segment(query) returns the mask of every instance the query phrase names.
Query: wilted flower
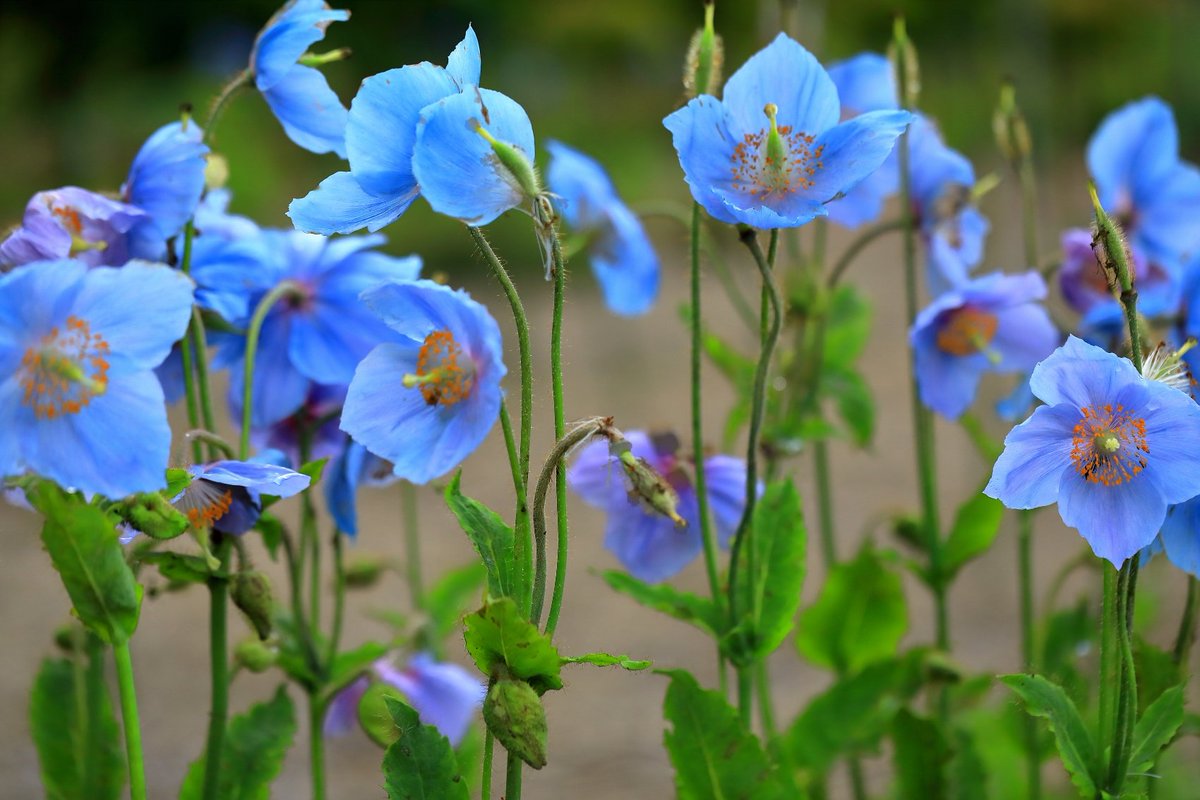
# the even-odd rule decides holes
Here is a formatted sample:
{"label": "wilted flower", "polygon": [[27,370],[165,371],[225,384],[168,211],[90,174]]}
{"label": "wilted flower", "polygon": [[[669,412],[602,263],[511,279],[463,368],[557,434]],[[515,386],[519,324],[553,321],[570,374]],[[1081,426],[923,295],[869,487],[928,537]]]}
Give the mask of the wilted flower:
{"label": "wilted flower", "polygon": [[254,461],[224,460],[190,467],[191,482],[172,502],[188,519],[194,528],[207,528],[231,535],[241,535],[252,528],[261,514],[261,496],[290,497],[306,489],[310,483],[309,477],[286,468]]}
{"label": "wilted flower", "polygon": [[109,265],[118,266],[125,264],[131,257],[129,238],[130,231],[140,224],[149,221],[149,215],[141,209],[77,187],[64,187],[36,193],[27,205],[21,226],[12,232],[0,246],[0,265],[11,267],[38,261],[73,258],[89,266]]}

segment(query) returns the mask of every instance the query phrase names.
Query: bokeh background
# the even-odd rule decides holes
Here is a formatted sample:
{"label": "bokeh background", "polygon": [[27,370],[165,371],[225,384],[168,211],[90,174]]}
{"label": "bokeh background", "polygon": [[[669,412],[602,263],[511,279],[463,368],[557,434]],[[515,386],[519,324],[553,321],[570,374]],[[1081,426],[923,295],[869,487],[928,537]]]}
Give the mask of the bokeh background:
{"label": "bokeh background", "polygon": [[[1059,229],[1088,221],[1081,148],[1104,113],[1151,92],[1175,106],[1184,157],[1200,159],[1200,4],[1186,0],[858,0],[791,2],[725,0],[716,13],[730,72],[784,26],[825,62],[886,45],[895,12],[902,11],[921,54],[922,108],[939,120],[948,141],[974,160],[979,175],[1006,172],[991,139],[991,111],[1002,79],[1012,78],[1033,132],[1040,176],[1041,246],[1053,254]],[[562,139],[601,159],[628,201],[646,212],[685,208],[689,198],[661,118],[683,100],[679,73],[687,41],[700,19],[700,3],[688,0],[535,1],[346,0],[354,17],[331,27],[321,49],[349,45],[355,56],[324,70],[345,102],[364,76],[423,59],[441,64],[470,21],[482,42],[484,83],[521,101],[540,141]],[[0,229],[17,223],[31,194],[64,184],[115,190],[143,138],[190,102],[201,116],[224,80],[244,65],[256,31],[277,7],[272,0],[233,2],[97,2],[0,2]],[[622,427],[686,427],[686,340],[678,311],[686,292],[685,229],[660,214],[647,221],[664,263],[663,297],[654,312],[628,321],[606,314],[585,265],[574,268],[566,323],[567,415],[614,414]],[[526,797],[663,797],[671,794],[671,772],[661,744],[662,677],[576,667],[564,691],[548,698],[552,741],[548,768],[526,779]],[[833,446],[840,545],[848,553],[867,535],[886,542],[886,515],[915,505],[906,380],[898,241],[873,244],[850,274],[875,308],[874,335],[863,361],[879,407],[877,439],[866,453]],[[0,507],[0,798],[41,797],[36,759],[26,726],[27,691],[55,627],[68,618],[69,602],[38,543],[33,516]],[[201,752],[208,703],[206,596],[197,590],[148,600],[134,645],[152,797],[173,797],[187,764]],[[570,578],[559,644],[564,653],[606,650],[654,660],[661,667],[688,665],[712,683],[712,650],[699,635],[609,592],[593,571],[616,565],[600,545],[602,517],[575,502]],[[225,114],[215,146],[229,161],[234,210],[267,225],[286,227],[285,206],[340,166],[335,156],[312,156],[289,143],[260,98],[246,91]],[[1013,533],[1006,529],[990,554],[965,572],[952,593],[952,625],[957,655],[972,669],[1001,672],[1018,667]],[[420,252],[428,267],[488,303],[507,328],[507,309],[460,226],[418,203],[387,231],[394,253]],[[534,325],[539,373],[535,454],[550,447],[548,372],[549,296],[527,220],[513,214],[490,227],[495,247],[512,264]],[[378,749],[355,735],[329,746],[331,798],[382,797]],[[472,552],[433,489],[421,491],[422,536],[430,575],[469,560]],[[978,487],[988,471],[956,428],[938,425],[945,512]],[[993,225],[985,267],[1021,269],[1015,187],[1008,180],[982,200]],[[402,557],[395,489],[361,494],[368,520],[355,552]],[[387,634],[373,615],[406,609],[406,593],[398,576],[351,598],[347,644]],[[466,466],[463,489],[502,510],[510,504],[502,444],[496,432]],[[828,675],[803,666],[787,644],[772,664],[781,718],[787,719],[828,682]],[[1050,511],[1038,517],[1037,570],[1042,588],[1082,544]],[[1182,578],[1159,563],[1149,567],[1139,599],[1148,620],[1161,609],[1160,639],[1176,617]],[[714,280],[706,284],[711,325],[748,350],[753,344]],[[706,424],[715,442],[732,394],[714,370],[707,372]],[[1161,797],[1194,797],[1195,750],[1183,749]],[[274,797],[307,795],[304,747],[290,755]],[[920,586],[909,582],[911,642],[929,641],[930,606]],[[232,692],[235,712],[270,694],[275,678],[239,677]],[[725,241],[736,278],[749,293],[755,277],[744,254]],[[680,585],[704,591],[698,563],[680,576]],[[871,762],[874,790],[883,791],[886,761]],[[821,578],[815,554],[804,596],[813,597]],[[795,464],[804,496],[811,497],[806,460]],[[851,237],[835,229],[830,248],[837,254]],[[1006,387],[986,382],[981,407]],[[1046,768],[1051,781],[1066,786],[1058,767]],[[1087,580],[1068,584],[1064,597],[1081,592]]]}

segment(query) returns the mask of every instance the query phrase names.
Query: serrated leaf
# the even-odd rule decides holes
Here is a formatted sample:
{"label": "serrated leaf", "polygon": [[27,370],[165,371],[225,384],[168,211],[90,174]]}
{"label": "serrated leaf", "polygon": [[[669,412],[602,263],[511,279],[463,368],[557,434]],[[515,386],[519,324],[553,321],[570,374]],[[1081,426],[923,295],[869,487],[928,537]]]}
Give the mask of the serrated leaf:
{"label": "serrated leaf", "polygon": [[940,800],[947,797],[945,769],[950,754],[943,736],[933,721],[916,715],[906,709],[901,709],[894,717],[892,725],[892,739],[894,744],[893,763],[901,800]]}
{"label": "serrated leaf", "polygon": [[488,593],[494,597],[505,597],[514,596],[516,592],[515,571],[515,540],[513,530],[493,511],[481,503],[463,495],[460,490],[461,469],[446,487],[444,495],[446,503],[477,550],[487,571]]}
{"label": "serrated leaf", "polygon": [[653,662],[646,660],[636,660],[624,655],[617,655],[600,652],[595,652],[579,656],[561,657],[562,664],[585,663],[600,666],[618,666],[629,671],[640,671],[650,667]]}
{"label": "serrated leaf", "polygon": [[950,533],[945,543],[942,555],[942,573],[940,577],[944,585],[948,584],[962,567],[988,550],[997,536],[1004,513],[1004,506],[1000,501],[979,493],[958,507]]}
{"label": "serrated leaf", "polygon": [[830,572],[815,603],[802,613],[796,643],[800,653],[814,663],[842,673],[854,673],[871,662],[894,654],[907,626],[907,611],[900,577],[881,558],[878,552],[869,546],[864,548],[854,560],[838,564]]}
{"label": "serrated leaf", "polygon": [[[294,709],[285,687],[281,685],[270,702],[256,704],[244,713],[234,716],[227,727],[221,759],[218,795],[223,800],[269,800],[271,783],[280,772],[286,754],[291,745],[297,728]],[[179,795],[179,800],[201,800],[206,760],[203,756],[191,764]]]}
{"label": "serrated leaf", "polygon": [[664,732],[664,743],[674,768],[677,793],[680,800],[780,800],[786,796],[758,739],[742,725],[736,712],[719,693],[701,688],[689,673],[679,670],[662,673],[671,678],[664,702],[664,718],[672,726]]}
{"label": "serrated leaf", "polygon": [[711,600],[697,595],[679,590],[666,584],[649,584],[626,573],[614,570],[602,572],[601,577],[611,588],[630,597],[643,606],[659,611],[674,618],[691,624],[716,637],[720,637],[727,624]]}
{"label": "serrated leaf", "polygon": [[1075,705],[1061,687],[1038,675],[1013,674],[1000,676],[1000,681],[1007,685],[1025,701],[1027,713],[1046,719],[1052,731],[1062,762],[1082,797],[1093,798],[1101,781],[1099,762],[1093,742]]}
{"label": "serrated leaf", "polygon": [[137,627],[142,591],[127,563],[112,521],[97,507],[86,503],[79,497],[67,494],[49,482],[41,481],[29,494],[30,501],[45,517],[42,533],[42,541],[63,581],[76,613],[85,626],[109,643],[126,642]]}
{"label": "serrated leaf", "polygon": [[382,765],[385,781],[385,788],[389,800],[466,800],[469,796],[467,785],[460,774],[456,758],[448,740],[435,727],[421,724],[417,712],[403,702],[389,698],[385,701],[395,724],[400,730],[399,738],[386,750]]}
{"label": "serrated leaf", "polygon": [[1148,707],[1137,722],[1133,732],[1133,750],[1129,765],[1130,773],[1138,773],[1150,769],[1157,759],[1159,754],[1172,740],[1184,721],[1184,685],[1168,688]]}
{"label": "serrated leaf", "polygon": [[425,592],[424,609],[429,618],[435,635],[439,639],[449,634],[458,624],[473,599],[477,600],[482,586],[487,577],[487,571],[483,564],[475,562],[449,571],[442,575],[436,583]]}
{"label": "serrated leaf", "polygon": [[466,617],[464,634],[467,650],[482,673],[490,677],[495,675],[498,665],[504,665],[511,676],[524,680],[540,694],[546,691],[561,688],[560,670],[562,659],[551,641],[521,614],[512,598],[488,599],[484,607]]}
{"label": "serrated leaf", "polygon": [[122,741],[103,674],[104,670],[101,647],[89,647],[90,656],[87,664],[66,659],[44,660],[33,685],[30,707],[30,726],[38,756],[43,786],[48,800],[114,800],[121,797],[126,775]]}

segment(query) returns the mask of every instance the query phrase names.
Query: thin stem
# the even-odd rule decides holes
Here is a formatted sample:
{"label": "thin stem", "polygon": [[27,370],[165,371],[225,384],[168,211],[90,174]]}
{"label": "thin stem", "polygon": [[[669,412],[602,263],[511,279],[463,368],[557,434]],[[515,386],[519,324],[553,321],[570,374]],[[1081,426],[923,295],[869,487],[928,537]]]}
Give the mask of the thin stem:
{"label": "thin stem", "polygon": [[847,765],[849,774],[851,781],[854,800],[866,800],[867,796],[866,784],[861,762],[856,754],[847,758]]}
{"label": "thin stem", "polygon": [[228,537],[222,537],[216,546],[216,556],[220,563],[219,573],[209,577],[207,584],[210,596],[210,665],[211,683],[210,714],[206,744],[205,768],[202,797],[206,800],[215,800],[219,797],[221,771],[226,723],[228,714],[228,691],[227,618],[228,580],[225,576],[231,558],[231,543]]}
{"label": "thin stem", "polygon": [[193,307],[190,329],[195,349],[194,353],[199,402],[202,425],[208,431],[216,431],[215,422],[209,387],[207,353],[207,339],[202,317],[198,308]]}
{"label": "thin stem", "polygon": [[1131,627],[1138,566],[1138,555],[1134,554],[1121,568],[1116,581],[1117,621],[1117,637],[1120,654],[1118,692],[1108,775],[1108,790],[1112,796],[1119,797],[1128,771],[1133,729],[1137,714],[1137,690],[1132,651],[1132,636]]}
{"label": "thin stem", "polygon": [[735,667],[737,687],[739,717],[743,725],[748,729],[751,723],[752,711],[752,697],[754,680],[754,675],[749,665]]}
{"label": "thin stem", "polygon": [[[553,274],[553,299],[551,345],[551,368],[554,435],[557,441],[565,435],[564,397],[562,358],[562,342],[566,273],[566,268],[557,234],[552,238]],[[557,460],[555,480],[557,525],[557,544],[554,586],[551,604],[554,625],[550,626],[551,618],[547,622],[547,635],[553,636],[566,585],[569,544],[569,527],[565,456]]]}
{"label": "thin stem", "polygon": [[326,795],[324,753],[323,706],[316,691],[309,691],[308,696],[309,722],[309,739],[310,769],[313,800],[324,800]]}
{"label": "thin stem", "polygon": [[222,88],[220,92],[213,100],[206,123],[204,137],[207,142],[215,138],[214,131],[222,114],[231,100],[243,87],[248,86],[253,77],[251,69],[245,69],[233,76]]}
{"label": "thin stem", "polygon": [[1100,742],[1113,742],[1117,703],[1116,696],[1119,682],[1118,613],[1116,571],[1103,564],[1103,571],[1101,632],[1100,651],[1099,713],[1100,729]]}
{"label": "thin stem", "polygon": [[1187,583],[1187,593],[1183,615],[1181,619],[1173,650],[1173,660],[1179,668],[1181,675],[1186,674],[1190,652],[1195,639],[1197,614],[1200,609],[1200,584],[1194,576],[1189,575]]}
{"label": "thin stem", "polygon": [[[199,427],[199,412],[196,395],[194,366],[193,339],[186,331],[179,343],[180,348],[184,383],[184,397],[189,428],[195,429]],[[200,463],[203,459],[203,455],[200,441],[193,439],[192,446],[193,462]]]}
{"label": "thin stem", "polygon": [[253,386],[255,361],[261,330],[266,317],[276,302],[285,297],[296,294],[301,290],[293,281],[285,280],[274,287],[260,300],[255,309],[248,328],[244,355],[242,424],[239,446],[239,458],[244,460],[248,457],[250,448],[249,440],[252,416]]}
{"label": "thin stem", "polygon": [[491,796],[491,788],[493,768],[495,738],[490,729],[485,732],[484,750],[482,762],[481,777],[481,789],[480,800],[490,800]]}
{"label": "thin stem", "polygon": [[[1022,653],[1023,669],[1030,674],[1036,672],[1034,630],[1033,565],[1032,556],[1033,512],[1021,509],[1018,513],[1018,560]],[[1036,800],[1041,797],[1041,758],[1037,720],[1030,715],[1025,715],[1023,722],[1026,751],[1027,785],[1027,796],[1032,800]]]}
{"label": "thin stem", "polygon": [[827,444],[824,439],[816,439],[813,443],[814,469],[817,486],[818,512],[820,539],[823,561],[827,570],[837,563],[836,545],[834,531],[833,505]]}
{"label": "thin stem", "polygon": [[764,741],[769,744],[773,743],[777,735],[767,659],[764,658],[758,661],[755,677],[758,691],[758,703]]}
{"label": "thin stem", "polygon": [[506,773],[506,783],[504,800],[520,800],[522,788],[522,776],[523,762],[514,754],[510,752],[507,754]]}
{"label": "thin stem", "polygon": [[231,459],[236,458],[236,453],[233,447],[221,437],[205,429],[197,428],[185,432],[184,437],[189,440],[197,441],[208,445],[210,452],[219,452],[227,458]]}
{"label": "thin stem", "polygon": [[326,661],[331,668],[337,656],[344,624],[346,585],[344,565],[344,535],[339,531],[335,529],[333,533],[332,544],[334,557],[334,585],[333,616]]}
{"label": "thin stem", "polygon": [[905,229],[906,219],[900,219],[879,223],[865,230],[847,247],[830,272],[827,285],[831,288],[836,286],[846,271],[864,249],[875,240],[892,231]]}
{"label": "thin stem", "polygon": [[528,612],[532,603],[532,586],[530,580],[531,551],[529,513],[527,502],[529,481],[532,419],[532,361],[528,320],[517,290],[503,264],[479,229],[468,225],[468,230],[500,284],[510,304],[517,333],[520,364],[521,396],[521,410],[518,465],[518,473],[513,476],[517,504],[515,520],[518,554],[517,562],[521,576],[520,584],[522,609]]}
{"label": "thin stem", "polygon": [[127,757],[131,800],[146,800],[147,794],[139,717],[132,663],[128,641],[113,645],[114,658],[118,684]]}
{"label": "thin stem", "polygon": [[421,612],[424,608],[424,593],[418,523],[418,506],[415,486],[407,481],[401,486],[401,502],[405,544],[406,575],[412,611]]}

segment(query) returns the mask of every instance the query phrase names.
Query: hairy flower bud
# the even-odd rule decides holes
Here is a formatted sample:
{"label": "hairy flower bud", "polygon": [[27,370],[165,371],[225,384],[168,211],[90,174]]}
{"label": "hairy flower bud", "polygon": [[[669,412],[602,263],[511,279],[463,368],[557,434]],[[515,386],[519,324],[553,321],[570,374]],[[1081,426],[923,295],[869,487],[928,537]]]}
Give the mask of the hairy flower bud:
{"label": "hairy flower bud", "polygon": [[654,468],[648,461],[633,455],[627,440],[622,440],[611,442],[610,451],[617,458],[630,482],[630,495],[653,511],[671,519],[677,526],[683,527],[687,524],[678,513],[679,496],[673,487]]}
{"label": "hairy flower bud", "polygon": [[165,497],[158,493],[149,493],[131,496],[114,505],[113,509],[121,519],[138,531],[152,538],[162,540],[172,539],[184,533],[188,526],[188,518],[176,509]]}
{"label": "hairy flower bud", "polygon": [[901,106],[905,108],[916,108],[920,92],[920,79],[917,52],[907,34],[904,17],[897,17],[894,24],[893,39],[888,48],[888,55],[895,73]]}
{"label": "hairy flower bud", "polygon": [[695,32],[689,44],[685,60],[683,79],[686,97],[690,99],[700,94],[715,95],[721,89],[724,52],[722,39],[714,30],[715,0],[705,0],[705,26]]}
{"label": "hairy flower bud", "polygon": [[1100,203],[1094,184],[1088,184],[1094,209],[1095,219],[1092,231],[1092,249],[1103,272],[1111,292],[1119,294],[1125,291],[1133,291],[1134,275],[1131,267],[1133,260],[1125,234],[1120,224],[1109,216]]}
{"label": "hairy flower bud", "polygon": [[1030,157],[1032,150],[1032,144],[1029,129],[1023,114],[1016,103],[1014,86],[1010,83],[1005,83],[1001,88],[1000,97],[992,119],[993,131],[998,147],[1005,158],[1014,165],[1019,165]]}
{"label": "hairy flower bud", "polygon": [[483,707],[483,715],[489,729],[507,750],[535,769],[540,769],[546,764],[547,726],[544,708],[536,692],[523,680],[502,679],[493,684],[486,697]]}
{"label": "hairy flower bud", "polygon": [[272,629],[271,617],[273,605],[272,591],[266,575],[257,571],[236,572],[231,579],[231,596],[235,605],[244,613],[261,639],[268,639]]}
{"label": "hairy flower bud", "polygon": [[278,660],[279,652],[277,648],[256,638],[249,638],[241,641],[234,647],[234,660],[240,666],[254,673],[261,673],[271,668]]}
{"label": "hairy flower bud", "polygon": [[378,557],[364,557],[350,562],[345,567],[344,576],[347,587],[352,588],[366,588],[374,585],[388,568],[388,563],[385,559]]}

